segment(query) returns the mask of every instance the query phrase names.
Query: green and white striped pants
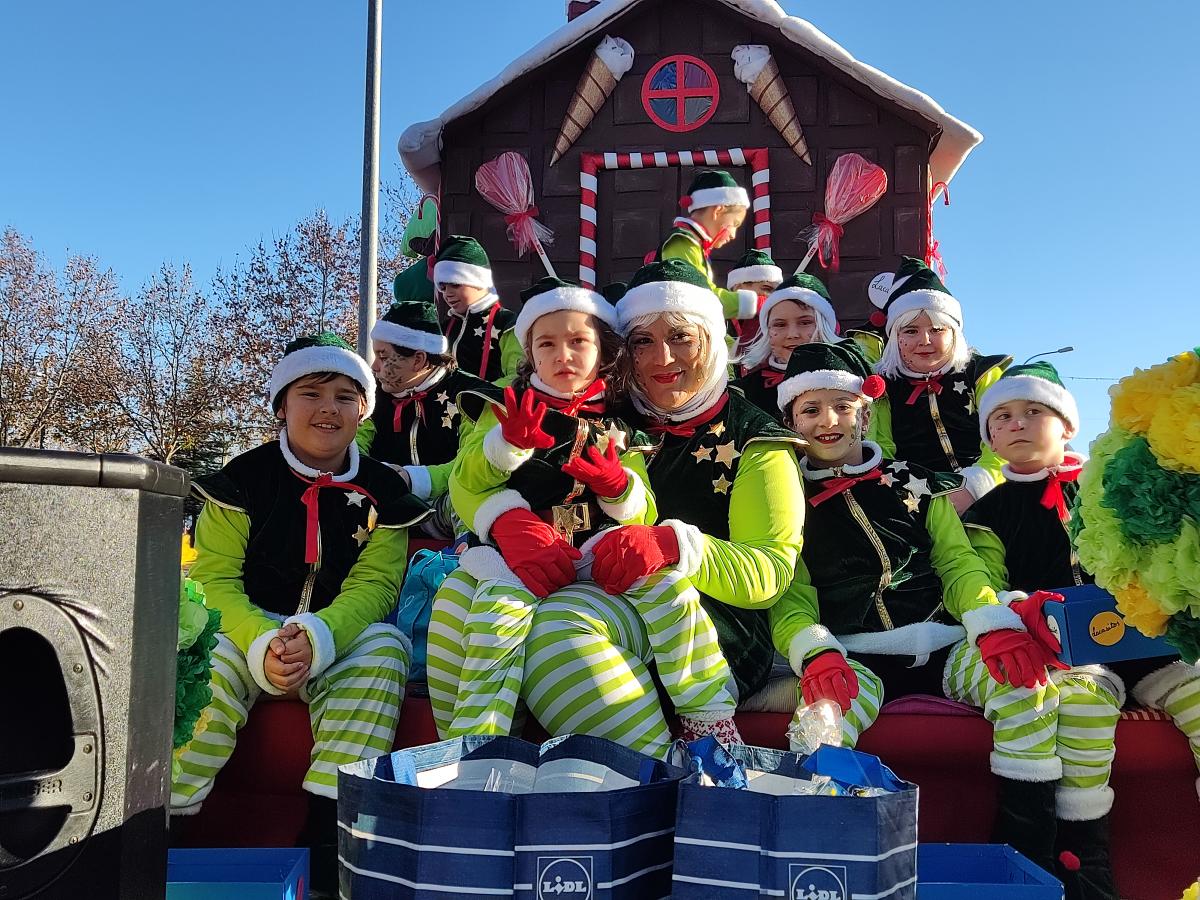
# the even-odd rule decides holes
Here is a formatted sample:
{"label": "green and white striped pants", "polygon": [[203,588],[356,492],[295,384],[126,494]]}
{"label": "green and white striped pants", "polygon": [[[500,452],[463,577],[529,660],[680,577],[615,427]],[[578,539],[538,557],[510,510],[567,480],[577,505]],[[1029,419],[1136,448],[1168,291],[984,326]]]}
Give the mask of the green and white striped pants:
{"label": "green and white striped pants", "polygon": [[995,729],[991,768],[998,776],[1025,781],[1059,781],[1056,797],[1058,818],[1070,820],[1092,820],[1109,813],[1114,795],[1108,784],[1115,751],[1115,733],[1124,691],[1119,679],[1101,666],[1088,666],[1065,671],[1052,671],[1049,683],[1030,689],[997,683],[990,675],[977,647],[964,640],[954,647],[946,663],[943,687],[948,698],[980,707]]}
{"label": "green and white striped pants", "polygon": [[591,582],[577,582],[538,602],[527,590],[506,581],[478,581],[460,569],[447,578],[436,596],[429,629],[428,674],[430,696],[440,735],[447,737],[467,733],[509,733],[519,698],[524,698],[540,723],[553,734],[577,732],[605,737],[647,753],[664,754],[671,740],[649,669],[652,662],[678,713],[709,720],[732,716],[736,704],[729,667],[719,647],[715,628],[688,579],[671,568],[648,577],[642,585],[614,598]]}
{"label": "green and white striped pants", "polygon": [[[310,766],[303,783],[304,789],[320,796],[337,798],[337,766],[390,752],[402,703],[409,659],[406,639],[392,625],[374,624],[367,627],[323,674],[301,690],[301,699],[308,703],[314,742]],[[218,774],[233,752],[237,735],[262,692],[250,674],[244,654],[226,637],[220,634],[214,650],[211,685],[214,697],[202,719],[208,719],[207,727],[179,751],[180,775],[172,786],[171,804],[172,814],[196,814]]]}
{"label": "green and white striped pants", "polygon": [[[1163,711],[1170,715],[1176,726],[1188,740],[1198,769],[1200,769],[1200,665],[1191,665],[1177,660],[1140,679],[1132,690],[1135,699],[1144,706]],[[1197,793],[1200,798],[1200,777],[1197,781]]]}

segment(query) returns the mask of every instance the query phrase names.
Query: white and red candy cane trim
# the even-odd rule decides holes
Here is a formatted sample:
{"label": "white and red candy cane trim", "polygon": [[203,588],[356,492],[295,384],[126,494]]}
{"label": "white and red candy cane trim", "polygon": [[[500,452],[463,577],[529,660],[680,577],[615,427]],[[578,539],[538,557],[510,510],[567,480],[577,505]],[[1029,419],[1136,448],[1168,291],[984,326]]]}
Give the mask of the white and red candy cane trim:
{"label": "white and red candy cane trim", "polygon": [[581,153],[580,185],[581,189],[580,226],[579,280],[586,287],[595,289],[596,283],[598,171],[603,170],[705,166],[749,166],[751,170],[751,196],[753,223],[753,246],[770,254],[771,231],[770,210],[770,174],[767,148],[732,148],[725,150]]}

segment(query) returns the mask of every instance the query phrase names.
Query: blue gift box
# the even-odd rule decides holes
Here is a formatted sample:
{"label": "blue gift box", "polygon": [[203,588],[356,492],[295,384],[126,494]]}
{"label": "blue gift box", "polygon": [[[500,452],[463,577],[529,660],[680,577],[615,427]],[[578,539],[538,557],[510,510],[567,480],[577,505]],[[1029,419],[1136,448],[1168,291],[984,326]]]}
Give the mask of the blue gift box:
{"label": "blue gift box", "polygon": [[922,900],[962,900],[966,896],[972,900],[1062,900],[1064,893],[1062,883],[1007,845],[922,843],[917,848],[917,896]]}
{"label": "blue gift box", "polygon": [[171,849],[168,853],[168,871],[167,900],[209,900],[217,896],[227,900],[308,900],[309,851],[305,848],[264,849],[258,848],[206,849]]}
{"label": "blue gift box", "polygon": [[1162,638],[1148,638],[1127,622],[1117,609],[1114,597],[1096,584],[1053,589],[1064,596],[1064,603],[1048,602],[1042,607],[1050,628],[1062,642],[1061,660],[1071,665],[1082,665],[1174,655],[1177,651]]}

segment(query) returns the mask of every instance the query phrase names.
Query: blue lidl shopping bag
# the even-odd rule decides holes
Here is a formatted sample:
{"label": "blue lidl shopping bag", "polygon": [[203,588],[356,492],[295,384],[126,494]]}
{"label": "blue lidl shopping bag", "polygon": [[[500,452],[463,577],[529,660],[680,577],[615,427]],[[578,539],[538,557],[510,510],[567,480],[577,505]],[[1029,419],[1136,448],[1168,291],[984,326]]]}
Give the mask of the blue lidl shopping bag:
{"label": "blue lidl shopping bag", "polygon": [[[915,898],[917,787],[899,779],[874,757],[841,748],[825,747],[807,758],[788,752],[736,745],[717,751],[694,743],[692,765],[708,777],[681,782],[677,809],[672,897],[676,900],[748,900],[765,894],[796,900],[849,900],[853,897],[884,897],[905,900]],[[825,794],[799,793],[814,788],[814,780],[822,781]]]}
{"label": "blue lidl shopping bag", "polygon": [[424,681],[426,677],[428,630],[435,593],[445,579],[458,565],[458,556],[422,548],[412,555],[397,606],[394,624],[409,637],[412,643],[412,658],[409,669],[408,682]]}
{"label": "blue lidl shopping bag", "polygon": [[501,897],[531,900],[571,897],[581,900],[637,900],[670,896],[677,785],[688,772],[602,739],[576,735],[536,745],[515,738],[463,737],[341,767],[338,782],[342,895],[360,900],[434,900],[450,896]]}

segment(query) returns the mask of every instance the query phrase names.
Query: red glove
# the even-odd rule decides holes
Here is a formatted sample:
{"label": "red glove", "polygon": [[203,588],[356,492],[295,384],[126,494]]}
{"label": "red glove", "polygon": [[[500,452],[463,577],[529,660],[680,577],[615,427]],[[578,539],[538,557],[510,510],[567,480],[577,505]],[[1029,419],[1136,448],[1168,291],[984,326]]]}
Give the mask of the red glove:
{"label": "red glove", "polygon": [[806,704],[811,704],[823,699],[827,699],[836,702],[844,714],[849,711],[852,700],[858,696],[860,688],[857,676],[843,655],[834,649],[821,653],[805,662],[801,682],[802,695]]}
{"label": "red glove", "polygon": [[984,633],[977,642],[982,658],[994,680],[999,683],[1029,688],[1046,683],[1048,677],[1044,660],[1046,653],[1030,633],[1009,629],[1003,629]]}
{"label": "red glove", "polygon": [[503,396],[505,409],[502,413],[498,408],[494,410],[501,427],[502,434],[506,441],[513,446],[523,450],[551,448],[554,444],[554,439],[542,429],[542,423],[547,411],[546,405],[539,401],[535,403],[535,397],[532,390],[525,390],[519,405],[512,387],[505,387]]}
{"label": "red glove", "polygon": [[491,536],[508,566],[531,592],[541,599],[576,580],[576,574],[573,562],[581,557],[581,552],[562,539],[554,529],[531,512],[523,509],[512,509],[499,516],[492,525]]}
{"label": "red glove", "polygon": [[584,485],[598,497],[608,499],[619,498],[628,487],[629,475],[622,467],[618,454],[616,441],[610,440],[604,454],[594,445],[587,448],[586,457],[582,455],[562,466],[562,471]]}
{"label": "red glove", "polygon": [[1040,590],[1023,599],[1010,602],[1009,607],[1019,615],[1028,632],[1044,650],[1043,664],[1057,669],[1066,670],[1070,667],[1057,658],[1062,649],[1060,640],[1051,630],[1043,613],[1043,607],[1048,602],[1064,602],[1064,597],[1060,594]]}
{"label": "red glove", "polygon": [[596,544],[593,551],[592,580],[610,594],[615,595],[623,593],[638,579],[679,561],[680,555],[677,536],[671,526],[628,525],[606,533]]}

